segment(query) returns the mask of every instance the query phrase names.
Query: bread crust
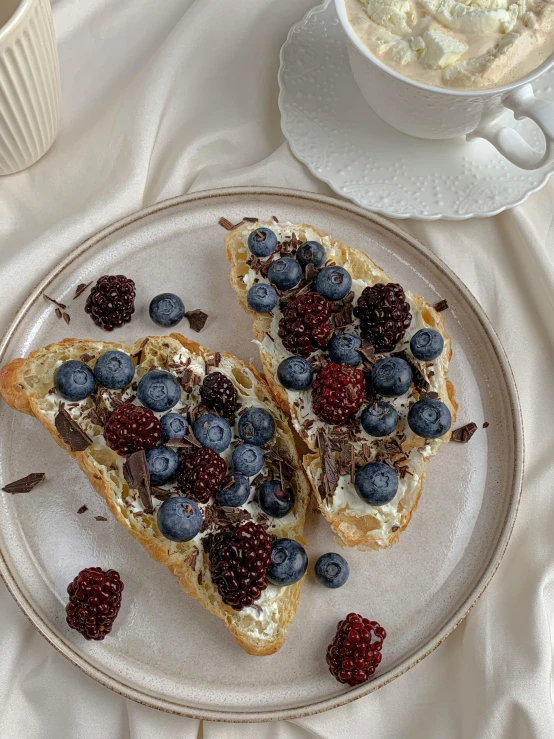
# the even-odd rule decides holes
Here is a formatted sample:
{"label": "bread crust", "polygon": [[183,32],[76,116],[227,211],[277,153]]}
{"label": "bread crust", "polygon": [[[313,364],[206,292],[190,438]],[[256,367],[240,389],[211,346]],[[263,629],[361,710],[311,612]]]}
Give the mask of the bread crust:
{"label": "bread crust", "polygon": [[[139,339],[131,348],[119,343],[69,339],[36,350],[26,359],[15,359],[0,369],[0,396],[14,409],[36,417],[49,432],[56,442],[73,457],[96,491],[106,502],[113,516],[147,551],[152,558],[168,567],[177,578],[182,589],[201,604],[204,608],[223,620],[237,643],[249,654],[260,656],[274,654],[285,641],[287,629],[293,619],[298,603],[302,581],[283,589],[279,596],[278,615],[270,637],[256,635],[252,630],[254,623],[250,617],[225,605],[211,582],[207,555],[192,542],[180,543],[170,542],[159,533],[155,521],[145,525],[144,519],[131,515],[119,499],[117,487],[109,473],[106,458],[112,463],[122,458],[105,446],[100,454],[93,446],[82,452],[73,452],[60,437],[50,416],[45,410],[46,389],[52,386],[53,364],[70,359],[78,359],[85,354],[97,354],[110,350],[122,350],[132,355],[138,352],[145,339]],[[282,527],[276,532],[279,536],[289,536],[305,543],[302,535],[307,505],[310,498],[310,487],[303,470],[286,416],[276,407],[264,378],[256,369],[225,353],[223,357],[233,364],[233,383],[237,386],[234,370],[251,384],[258,400],[268,406],[276,421],[276,444],[288,454],[296,469],[294,480],[296,488],[295,524],[286,528]],[[177,351],[182,347],[192,354],[204,360],[213,359],[214,353],[180,334],[163,337],[148,337],[148,342],[144,348],[141,367]],[[127,483],[121,478],[122,491],[128,489]]]}

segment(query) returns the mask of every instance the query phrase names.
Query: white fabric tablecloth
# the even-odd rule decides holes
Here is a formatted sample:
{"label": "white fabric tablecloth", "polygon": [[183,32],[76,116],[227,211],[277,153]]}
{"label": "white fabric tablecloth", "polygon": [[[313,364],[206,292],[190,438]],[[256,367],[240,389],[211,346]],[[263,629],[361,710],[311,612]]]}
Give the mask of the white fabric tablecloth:
{"label": "white fabric tablecloth", "polygon": [[[331,712],[290,723],[255,725],[203,724],[158,712],[133,703],[102,687],[57,654],[27,621],[2,585],[0,591],[0,738],[5,739],[186,739],[201,736],[211,739],[305,739],[313,736],[334,739],[521,739],[554,737],[554,715],[551,690],[554,599],[554,487],[553,436],[554,400],[554,185],[554,181],[522,206],[492,219],[466,222],[401,223],[452,267],[483,305],[507,350],[518,382],[524,414],[527,452],[526,475],[521,508],[509,549],[492,584],[464,622],[443,645],[413,670],[373,695]],[[229,185],[262,184],[329,192],[291,156],[280,131],[276,81],[279,51],[287,32],[315,0],[163,0],[53,0],[59,46],[63,94],[63,126],[52,152],[29,171],[0,180],[0,260],[1,328],[5,327],[31,286],[86,237],[118,218],[163,199],[193,190]]]}

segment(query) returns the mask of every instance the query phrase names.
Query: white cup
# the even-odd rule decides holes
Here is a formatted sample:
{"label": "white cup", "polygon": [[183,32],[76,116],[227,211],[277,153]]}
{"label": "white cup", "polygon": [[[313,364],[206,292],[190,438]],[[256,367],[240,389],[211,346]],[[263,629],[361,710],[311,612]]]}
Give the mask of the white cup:
{"label": "white cup", "polygon": [[60,113],[60,84],[58,56],[51,9],[49,0],[0,0],[0,175],[8,175],[24,169],[39,160],[50,148],[58,133]]}
{"label": "white cup", "polygon": [[[507,159],[520,168],[529,170],[536,169],[554,160],[554,103],[535,97],[531,82],[554,66],[554,56],[520,80],[491,89],[463,91],[429,86],[400,75],[377,59],[363,44],[349,22],[345,0],[335,0],[338,17],[348,40],[349,59],[354,77],[363,96],[375,113],[394,128],[412,136],[427,139],[447,139],[465,135],[467,141],[477,138],[485,138]],[[545,152],[538,152],[528,144],[515,129],[496,120],[507,109],[512,110],[516,119],[529,118],[537,124],[545,137]]]}

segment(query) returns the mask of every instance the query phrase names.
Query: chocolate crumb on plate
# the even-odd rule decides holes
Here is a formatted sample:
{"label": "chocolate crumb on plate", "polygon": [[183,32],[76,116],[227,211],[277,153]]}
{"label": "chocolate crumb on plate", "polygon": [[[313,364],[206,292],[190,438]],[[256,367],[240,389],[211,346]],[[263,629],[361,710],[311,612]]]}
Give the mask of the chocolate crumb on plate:
{"label": "chocolate crumb on plate", "polygon": [[48,301],[52,303],[57,306],[63,310],[65,310],[67,306],[61,302],[58,301],[50,297],[45,293],[43,293],[43,297]]}
{"label": "chocolate crumb on plate", "polygon": [[98,521],[105,521],[109,520],[105,517],[100,515],[96,516],[95,515],[95,520]]}
{"label": "chocolate crumb on plate", "polygon": [[454,430],[451,435],[451,440],[457,442],[462,443],[466,443],[470,440],[477,429],[477,425],[473,422],[472,422],[465,425]]}
{"label": "chocolate crumb on plate", "polygon": [[488,428],[490,424],[488,423],[490,422],[486,421],[483,424],[483,429],[484,429]]}
{"label": "chocolate crumb on plate", "polygon": [[205,313],[201,310],[197,309],[195,310],[186,312],[185,315],[189,321],[190,328],[196,332],[200,332],[203,328],[208,318],[208,314]]}
{"label": "chocolate crumb on plate", "polygon": [[62,315],[64,320],[67,325],[69,325],[70,321],[70,317],[68,313],[66,312],[65,311]]}
{"label": "chocolate crumb on plate", "polygon": [[39,483],[43,481],[45,477],[45,473],[31,473],[25,477],[8,484],[1,489],[5,492],[14,494],[23,493],[27,493],[34,489]]}
{"label": "chocolate crumb on plate", "polygon": [[233,224],[227,219],[223,217],[221,217],[218,222],[220,226],[229,231],[233,229]]}
{"label": "chocolate crumb on plate", "polygon": [[260,220],[258,218],[252,217],[243,217],[243,219],[242,220],[249,223],[256,223]]}
{"label": "chocolate crumb on plate", "polygon": [[83,505],[78,509],[77,513],[80,514],[81,514],[87,511],[88,509],[89,508],[85,505]]}
{"label": "chocolate crumb on plate", "polygon": [[81,283],[77,286],[73,299],[74,300],[78,298],[92,283],[92,281],[88,283]]}
{"label": "chocolate crumb on plate", "polygon": [[448,309],[448,303],[446,299],[442,299],[433,305],[433,308],[438,312],[442,312]]}
{"label": "chocolate crumb on plate", "polygon": [[55,314],[58,319],[61,319],[62,317],[62,312],[59,307],[56,307],[55,310]]}

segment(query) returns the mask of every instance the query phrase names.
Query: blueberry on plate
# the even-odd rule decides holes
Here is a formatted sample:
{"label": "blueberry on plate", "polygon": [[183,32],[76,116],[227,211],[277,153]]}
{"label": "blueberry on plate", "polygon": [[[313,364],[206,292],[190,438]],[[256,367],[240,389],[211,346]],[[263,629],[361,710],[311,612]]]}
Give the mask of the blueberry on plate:
{"label": "blueberry on plate", "polygon": [[324,554],[317,559],[315,566],[315,574],[318,581],[324,586],[331,589],[335,589],[340,587],[345,584],[349,576],[350,569],[347,561],[339,554],[333,552]]}
{"label": "blueberry on plate", "polygon": [[264,464],[264,457],[260,448],[254,445],[245,443],[236,447],[233,452],[232,457],[232,465],[234,470],[241,475],[248,477],[252,477],[258,474],[261,470]]}
{"label": "blueberry on plate", "polygon": [[282,488],[280,481],[276,480],[268,480],[258,487],[258,503],[263,512],[274,518],[283,518],[293,509],[295,501],[295,494],[291,487]]}
{"label": "blueberry on plate", "polygon": [[71,401],[77,401],[85,399],[93,393],[96,387],[95,377],[92,371],[87,365],[80,361],[76,360],[68,360],[59,366],[54,373],[54,385],[59,394],[64,398]]}
{"label": "blueberry on plate", "polygon": [[207,447],[218,453],[220,453],[227,449],[231,441],[232,435],[231,429],[228,421],[224,418],[208,412],[196,420],[193,425],[193,433],[197,440],[201,443],[203,447]]}
{"label": "blueberry on plate", "polygon": [[254,285],[248,290],[247,297],[247,302],[249,307],[256,312],[265,313],[269,312],[274,309],[278,301],[278,297],[274,287],[267,283],[259,283]]}
{"label": "blueberry on plate", "polygon": [[302,268],[297,260],[289,257],[283,257],[273,262],[268,271],[268,280],[280,290],[288,290],[293,288],[300,282],[302,275]]}
{"label": "blueberry on plate", "polygon": [[160,418],[162,439],[165,443],[171,439],[178,439],[183,438],[189,433],[189,426],[185,417],[178,413],[168,413]]}
{"label": "blueberry on plate", "polygon": [[325,249],[320,243],[313,241],[307,241],[301,244],[296,253],[296,258],[300,264],[304,267],[311,263],[316,267],[321,267],[325,260]]}
{"label": "blueberry on plate", "polygon": [[306,572],[308,564],[308,559],[307,554],[303,546],[298,542],[294,540],[286,538],[282,538],[275,541],[272,546],[271,557],[271,563],[267,571],[267,577],[270,582],[278,586],[285,586],[293,584],[300,580]]}
{"label": "blueberry on plate", "polygon": [[158,325],[165,327],[172,327],[176,325],[183,319],[185,312],[185,307],[183,301],[177,295],[170,293],[163,293],[153,298],[149,307],[149,314],[152,321]]}
{"label": "blueberry on plate", "polygon": [[117,390],[125,388],[132,382],[135,372],[135,366],[129,355],[121,351],[108,351],[101,355],[98,359],[94,368],[94,372],[97,382],[104,387]]}
{"label": "blueberry on plate", "polygon": [[269,412],[262,408],[256,407],[251,407],[239,418],[238,425],[238,434],[240,438],[247,442],[257,446],[261,446],[268,442],[272,437],[275,431],[275,423],[273,418]]}
{"label": "blueberry on plate", "polygon": [[266,257],[272,254],[276,249],[278,241],[276,234],[272,230],[262,227],[251,232],[248,239],[248,245],[252,254],[259,257]]}
{"label": "blueberry on plate", "polygon": [[203,517],[196,503],[192,500],[185,497],[172,497],[162,503],[158,509],[157,516],[157,523],[160,531],[164,537],[173,541],[188,541],[192,539],[199,533],[203,523]]}
{"label": "blueberry on plate", "polygon": [[352,281],[350,274],[343,268],[338,266],[330,266],[322,269],[317,276],[316,281],[316,289],[321,295],[329,300],[334,301],[341,300],[351,291]]}
{"label": "blueberry on plate", "polygon": [[176,379],[168,372],[161,370],[152,370],[143,376],[139,382],[137,392],[138,398],[143,405],[152,410],[158,412],[164,412],[169,410],[176,405],[180,398],[181,393],[181,389]]}
{"label": "blueberry on plate", "polygon": [[442,336],[438,331],[428,328],[424,328],[416,332],[413,336],[410,342],[410,350],[415,358],[424,361],[430,361],[435,359],[442,353],[444,346],[444,340]]}
{"label": "blueberry on plate", "polygon": [[394,432],[399,422],[399,416],[393,405],[385,401],[377,400],[363,410],[361,417],[361,424],[364,430],[371,436],[379,438],[387,436]]}
{"label": "blueberry on plate", "polygon": [[248,500],[250,493],[250,485],[248,479],[242,475],[231,475],[226,478],[225,486],[216,493],[215,500],[218,505],[222,506],[237,507],[241,506]]}
{"label": "blueberry on plate", "polygon": [[377,362],[372,371],[371,378],[372,386],[376,393],[385,396],[399,396],[405,394],[410,388],[412,381],[412,372],[410,366],[404,359],[397,357],[388,357]]}
{"label": "blueberry on plate", "polygon": [[165,484],[175,477],[179,466],[179,457],[173,449],[162,445],[146,451],[146,459],[147,465],[150,475],[150,480],[151,484],[157,486]]}
{"label": "blueberry on plate", "polygon": [[277,371],[277,376],[280,382],[286,389],[298,391],[306,389],[311,386],[314,375],[314,371],[310,363],[304,357],[296,356],[292,356],[283,360],[279,365]]}
{"label": "blueberry on plate", "polygon": [[442,401],[434,399],[423,399],[416,402],[410,409],[408,415],[408,424],[411,430],[416,434],[425,438],[436,438],[442,436],[449,431],[451,424],[451,414],[449,409]]}
{"label": "blueberry on plate", "polygon": [[363,500],[369,504],[375,506],[380,506],[389,503],[396,495],[398,488],[398,477],[395,471],[385,463],[381,462],[375,462],[364,465],[355,475],[355,489]]}
{"label": "blueberry on plate", "polygon": [[361,339],[357,336],[346,333],[336,335],[332,338],[327,347],[331,361],[337,364],[356,366],[361,362],[361,356],[358,350],[361,346]]}

